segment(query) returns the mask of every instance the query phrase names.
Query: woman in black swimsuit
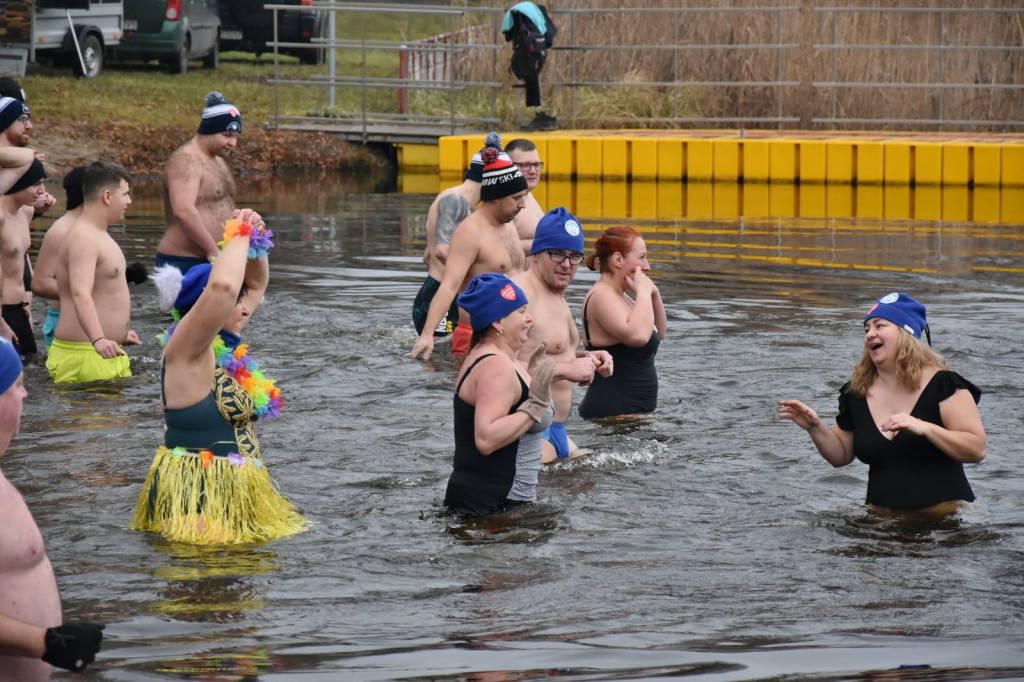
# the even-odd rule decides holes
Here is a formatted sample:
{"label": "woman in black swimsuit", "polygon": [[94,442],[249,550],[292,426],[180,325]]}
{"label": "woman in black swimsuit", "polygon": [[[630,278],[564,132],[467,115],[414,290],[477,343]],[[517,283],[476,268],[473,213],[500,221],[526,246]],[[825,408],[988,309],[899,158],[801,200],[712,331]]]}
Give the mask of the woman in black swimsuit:
{"label": "woman in black swimsuit", "polygon": [[583,419],[597,419],[622,415],[654,412],[657,405],[658,380],[653,360],[666,333],[667,319],[659,290],[646,273],[650,270],[644,241],[636,230],[623,226],[609,227],[597,240],[594,253],[587,255],[586,264],[592,270],[600,269],[601,276],[585,297],[582,314],[585,347],[588,351],[604,350],[612,354],[615,370],[610,377],[595,376],[578,408]]}
{"label": "woman in black swimsuit", "polygon": [[849,464],[855,457],[869,465],[867,503],[892,509],[923,509],[947,502],[975,500],[962,465],[983,461],[986,450],[986,437],[977,406],[982,391],[948,368],[943,358],[920,340],[923,333],[930,339],[924,306],[904,293],[892,293],[879,299],[865,317],[864,354],[851,379],[840,389],[839,412],[834,426],[828,430],[814,411],[796,399],[780,401],[779,418],[789,419],[808,431],[822,457],[836,468]]}
{"label": "woman in black swimsuit", "polygon": [[532,320],[526,309],[527,299],[522,289],[503,274],[485,273],[473,278],[458,299],[459,306],[469,313],[473,330],[468,352],[457,378],[453,400],[455,447],[453,470],[447,485],[444,504],[454,514],[470,517],[506,510],[536,500],[536,487],[542,456],[542,434],[550,425],[553,416],[550,388],[555,361],[545,355],[546,343],[539,344],[526,368],[518,361],[518,354],[526,340]]}

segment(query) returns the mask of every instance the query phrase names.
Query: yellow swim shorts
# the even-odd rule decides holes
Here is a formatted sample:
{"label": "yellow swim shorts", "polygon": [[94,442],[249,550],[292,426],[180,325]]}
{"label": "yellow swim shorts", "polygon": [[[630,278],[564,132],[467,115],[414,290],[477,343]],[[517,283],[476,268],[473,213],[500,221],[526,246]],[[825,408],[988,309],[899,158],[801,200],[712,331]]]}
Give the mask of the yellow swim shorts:
{"label": "yellow swim shorts", "polygon": [[86,342],[70,342],[55,338],[49,350],[46,366],[54,382],[58,384],[72,384],[131,377],[129,357],[122,355],[107,360],[96,352],[92,345]]}

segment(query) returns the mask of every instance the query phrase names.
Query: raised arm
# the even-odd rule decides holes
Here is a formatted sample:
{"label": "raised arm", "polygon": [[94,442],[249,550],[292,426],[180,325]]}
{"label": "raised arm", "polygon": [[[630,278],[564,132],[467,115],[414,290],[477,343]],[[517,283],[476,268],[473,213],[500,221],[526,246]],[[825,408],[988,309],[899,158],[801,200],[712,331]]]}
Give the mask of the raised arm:
{"label": "raised arm", "polygon": [[0,147],[0,194],[6,193],[24,174],[32,163],[35,157],[34,149],[21,147]]}
{"label": "raised arm", "polygon": [[[237,234],[228,241],[213,264],[206,287],[191,310],[183,317],[165,349],[168,360],[174,362],[196,358],[207,352],[216,337],[235,310],[244,283],[247,289],[242,300],[244,304],[251,313],[259,303],[269,283],[269,263],[266,257],[249,259],[250,240],[247,235]],[[249,214],[242,211],[243,218]]]}
{"label": "raised arm", "polygon": [[854,458],[853,447],[853,434],[834,425],[831,429],[827,428],[814,410],[797,400],[781,400],[778,411],[780,419],[789,419],[808,432],[821,456],[834,467],[842,467],[852,462]]}

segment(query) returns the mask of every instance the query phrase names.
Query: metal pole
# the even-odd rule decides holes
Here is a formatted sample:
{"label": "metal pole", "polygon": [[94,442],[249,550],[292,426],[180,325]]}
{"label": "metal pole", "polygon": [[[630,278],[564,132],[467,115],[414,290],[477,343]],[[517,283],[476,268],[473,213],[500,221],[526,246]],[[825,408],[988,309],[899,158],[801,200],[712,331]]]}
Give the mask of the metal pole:
{"label": "metal pole", "polygon": [[[333,109],[335,105],[335,88],[336,66],[336,49],[334,46],[336,38],[336,13],[333,8],[329,13],[328,27],[330,46],[328,53],[329,80],[330,84],[329,91],[329,107]],[[330,0],[330,4],[333,6],[336,0]]]}

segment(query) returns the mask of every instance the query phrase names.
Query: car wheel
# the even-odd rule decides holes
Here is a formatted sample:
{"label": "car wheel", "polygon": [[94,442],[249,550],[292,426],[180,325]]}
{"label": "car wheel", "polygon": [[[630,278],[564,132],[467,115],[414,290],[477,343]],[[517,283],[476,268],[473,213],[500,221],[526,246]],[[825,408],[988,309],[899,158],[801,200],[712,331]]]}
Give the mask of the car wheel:
{"label": "car wheel", "polygon": [[186,37],[176,56],[170,60],[170,69],[173,74],[186,74],[188,70],[190,49],[190,40]]}
{"label": "car wheel", "polygon": [[101,73],[103,64],[103,57],[104,57],[102,44],[97,36],[93,34],[89,34],[80,43],[82,59],[80,61],[77,55],[74,55],[74,70],[76,74],[87,79],[96,77]]}
{"label": "car wheel", "polygon": [[219,35],[216,37],[211,53],[204,58],[203,63],[204,67],[215,70],[219,68],[219,48],[220,38]]}

